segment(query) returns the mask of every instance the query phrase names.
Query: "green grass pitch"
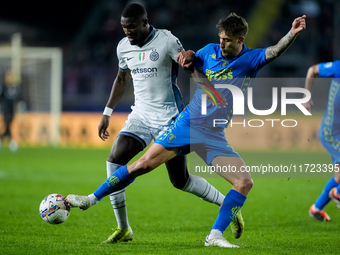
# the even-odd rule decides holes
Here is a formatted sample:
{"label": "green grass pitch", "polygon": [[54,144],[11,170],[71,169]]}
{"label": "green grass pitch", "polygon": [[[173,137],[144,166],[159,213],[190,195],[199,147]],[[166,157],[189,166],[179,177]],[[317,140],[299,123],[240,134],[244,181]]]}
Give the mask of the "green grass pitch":
{"label": "green grass pitch", "polygon": [[[40,218],[38,210],[40,202],[47,194],[58,193],[65,195],[72,193],[86,195],[94,191],[106,178],[105,162],[110,149],[26,148],[22,148],[16,153],[12,153],[6,148],[1,148],[0,153],[0,254],[223,254],[325,254],[338,253],[340,246],[339,241],[340,213],[332,201],[325,209],[332,218],[331,222],[320,223],[308,217],[308,209],[320,193],[328,178],[254,178],[255,184],[242,210],[246,222],[244,234],[238,241],[233,238],[228,227],[224,236],[232,243],[239,245],[239,249],[226,249],[215,247],[204,247],[204,240],[218,213],[219,208],[215,205],[205,202],[188,193],[184,193],[173,188],[169,182],[165,168],[161,167],[152,172],[137,179],[126,191],[129,219],[134,232],[134,238],[132,242],[110,245],[100,245],[112,232],[116,225],[113,212],[108,197],[104,198],[99,204],[86,211],[72,209],[69,219],[61,225],[49,225]],[[330,156],[325,152],[238,152],[248,165],[270,162],[274,164],[307,163],[330,163]],[[207,180],[226,195],[231,185],[219,178],[211,178]]]}

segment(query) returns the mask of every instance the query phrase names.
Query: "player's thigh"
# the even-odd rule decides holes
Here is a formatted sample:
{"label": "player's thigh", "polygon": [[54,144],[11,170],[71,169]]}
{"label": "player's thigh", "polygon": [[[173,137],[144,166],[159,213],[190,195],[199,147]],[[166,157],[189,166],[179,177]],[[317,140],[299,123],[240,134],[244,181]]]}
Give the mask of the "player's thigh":
{"label": "player's thigh", "polygon": [[143,156],[136,161],[128,165],[127,168],[132,177],[136,177],[147,173],[151,171],[166,162],[172,159],[178,155],[179,150],[176,148],[166,148],[160,144],[156,143],[153,143],[143,155]]}
{"label": "player's thigh", "polygon": [[184,187],[187,182],[189,175],[187,167],[187,159],[186,155],[179,155],[165,163],[168,171],[169,178],[174,187],[181,189]]}
{"label": "player's thigh", "polygon": [[111,149],[110,154],[108,158],[108,162],[115,163],[115,164],[124,165],[128,163],[131,159],[144,149],[144,147],[141,142],[133,137],[125,135],[118,135]]}
{"label": "player's thigh", "polygon": [[128,116],[128,119],[120,131],[112,147],[108,160],[110,162],[123,165],[127,164],[131,159],[150,144],[153,138],[150,129],[140,117],[137,113],[133,112]]}

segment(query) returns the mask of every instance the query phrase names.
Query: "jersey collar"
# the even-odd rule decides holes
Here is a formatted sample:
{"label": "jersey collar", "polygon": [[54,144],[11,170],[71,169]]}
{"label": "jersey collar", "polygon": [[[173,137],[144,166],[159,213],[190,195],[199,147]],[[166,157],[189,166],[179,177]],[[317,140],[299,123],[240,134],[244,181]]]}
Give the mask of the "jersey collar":
{"label": "jersey collar", "polygon": [[151,25],[150,25],[152,29],[147,37],[142,44],[143,45],[138,45],[137,43],[137,46],[142,47],[147,43],[152,40],[155,35],[156,29]]}

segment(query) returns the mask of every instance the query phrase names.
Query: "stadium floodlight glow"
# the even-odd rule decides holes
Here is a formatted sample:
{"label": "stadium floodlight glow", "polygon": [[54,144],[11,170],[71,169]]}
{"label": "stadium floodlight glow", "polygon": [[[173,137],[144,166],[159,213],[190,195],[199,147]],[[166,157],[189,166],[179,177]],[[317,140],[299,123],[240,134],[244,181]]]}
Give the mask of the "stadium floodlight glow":
{"label": "stadium floodlight glow", "polygon": [[[299,110],[305,115],[313,115],[301,104],[308,102],[311,98],[311,93],[306,89],[302,88],[286,87],[281,87],[281,115],[286,115],[286,108],[288,104],[296,105]],[[235,85],[227,84],[216,84],[214,88],[220,88],[229,89],[232,94],[233,98],[233,115],[244,115],[244,95],[241,89]],[[252,88],[248,88],[247,102],[249,111],[255,115],[263,116],[273,114],[277,108],[278,101],[277,88],[273,86],[272,91],[273,91],[272,104],[271,108],[266,110],[258,110],[254,108],[253,103],[253,97]],[[207,98],[206,94],[202,94],[201,114],[206,116]],[[288,93],[303,93],[304,97],[302,98],[288,99],[287,96]]]}

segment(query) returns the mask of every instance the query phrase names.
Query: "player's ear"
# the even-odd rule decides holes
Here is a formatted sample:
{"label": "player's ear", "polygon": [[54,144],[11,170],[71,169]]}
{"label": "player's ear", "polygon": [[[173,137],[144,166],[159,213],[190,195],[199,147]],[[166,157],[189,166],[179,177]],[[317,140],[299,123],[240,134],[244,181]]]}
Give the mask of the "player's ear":
{"label": "player's ear", "polygon": [[240,44],[244,42],[245,38],[244,36],[243,36],[239,38],[239,42]]}
{"label": "player's ear", "polygon": [[145,27],[148,23],[148,19],[146,18],[144,19],[143,20],[143,26]]}

